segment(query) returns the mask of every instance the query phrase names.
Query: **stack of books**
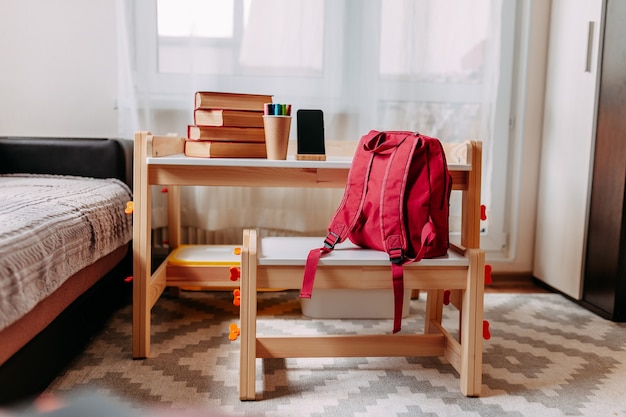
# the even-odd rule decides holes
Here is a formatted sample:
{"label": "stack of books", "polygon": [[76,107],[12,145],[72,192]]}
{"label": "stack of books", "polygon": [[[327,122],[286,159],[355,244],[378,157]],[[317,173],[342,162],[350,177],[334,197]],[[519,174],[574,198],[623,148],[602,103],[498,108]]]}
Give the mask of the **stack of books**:
{"label": "stack of books", "polygon": [[188,126],[187,138],[185,142],[185,155],[197,157],[228,158],[266,158],[265,136],[263,124],[264,104],[272,102],[272,95],[265,95],[219,92],[196,92],[195,97],[193,118],[194,124]]}

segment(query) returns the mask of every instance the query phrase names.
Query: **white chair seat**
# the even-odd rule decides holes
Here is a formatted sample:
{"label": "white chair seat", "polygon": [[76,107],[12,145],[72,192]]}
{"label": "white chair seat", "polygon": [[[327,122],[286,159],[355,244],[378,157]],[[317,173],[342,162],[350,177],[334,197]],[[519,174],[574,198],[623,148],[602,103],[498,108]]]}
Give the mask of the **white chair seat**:
{"label": "white chair seat", "polygon": [[[262,239],[259,251],[258,264],[263,266],[278,265],[304,265],[310,250],[321,247],[324,241],[324,237],[267,237]],[[335,247],[335,249],[321,258],[319,264],[321,266],[389,266],[389,257],[386,252],[361,248],[346,240]],[[419,262],[406,265],[406,267],[460,266],[465,267],[469,265],[468,258],[450,250],[445,256],[429,259],[423,259]]]}

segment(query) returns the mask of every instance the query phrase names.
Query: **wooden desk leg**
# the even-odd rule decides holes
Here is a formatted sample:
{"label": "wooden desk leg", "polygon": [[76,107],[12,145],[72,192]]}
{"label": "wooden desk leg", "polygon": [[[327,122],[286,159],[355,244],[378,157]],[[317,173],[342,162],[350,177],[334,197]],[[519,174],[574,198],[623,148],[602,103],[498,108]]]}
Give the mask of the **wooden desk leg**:
{"label": "wooden desk leg", "polygon": [[[171,185],[167,187],[168,207],[168,243],[170,251],[180,246],[181,242],[181,211],[180,198],[181,190],[179,186]],[[181,291],[180,287],[170,286],[169,289],[169,295],[172,297],[179,298]]]}
{"label": "wooden desk leg", "polygon": [[151,198],[150,187],[147,183],[147,166],[146,162],[147,152],[147,132],[135,133],[134,154],[134,195],[133,200],[134,204],[133,217],[133,317],[132,350],[133,358],[144,358],[150,356],[150,315],[151,303],[149,297],[149,293],[151,273]]}
{"label": "wooden desk leg", "polygon": [[431,325],[434,323],[441,324],[443,315],[443,290],[436,289],[434,290],[428,290],[427,292],[426,307],[424,325],[424,334],[439,333],[439,327]]}
{"label": "wooden desk leg", "polygon": [[463,294],[462,309],[461,356],[460,389],[463,394],[470,397],[479,396],[481,391],[482,381],[482,356],[483,352],[482,327],[484,311],[484,278],[485,256],[484,251],[477,249],[469,249],[470,265],[468,272],[468,278],[467,287]]}
{"label": "wooden desk leg", "polygon": [[257,265],[257,236],[255,230],[245,229],[243,237],[243,243],[241,263],[241,293],[240,316],[241,341],[240,342],[240,400],[256,400],[256,325],[257,303],[257,281],[256,277]]}
{"label": "wooden desk leg", "polygon": [[181,190],[179,186],[170,185],[168,187],[168,244],[171,249],[177,248],[181,242],[180,234],[181,226],[181,207],[180,200]]}

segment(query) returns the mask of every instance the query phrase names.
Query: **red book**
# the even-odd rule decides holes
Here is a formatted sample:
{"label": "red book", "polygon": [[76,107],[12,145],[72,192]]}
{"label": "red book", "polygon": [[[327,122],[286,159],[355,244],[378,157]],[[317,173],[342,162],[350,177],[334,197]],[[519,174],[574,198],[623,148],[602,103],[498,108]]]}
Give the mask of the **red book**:
{"label": "red book", "polygon": [[265,143],[230,142],[210,141],[201,141],[187,140],[185,143],[185,149],[184,151],[186,156],[195,157],[220,158],[266,158],[266,150]]}
{"label": "red book", "polygon": [[188,139],[193,140],[229,141],[232,142],[265,142],[265,132],[263,127],[238,127],[216,126],[206,126],[188,125]]}
{"label": "red book", "polygon": [[208,109],[248,110],[257,111],[264,111],[264,104],[272,102],[272,95],[249,94],[220,92],[195,92],[195,109],[201,108]]}
{"label": "red book", "polygon": [[236,110],[220,109],[194,109],[194,124],[198,126],[217,126],[240,127],[263,127],[263,112],[259,111]]}

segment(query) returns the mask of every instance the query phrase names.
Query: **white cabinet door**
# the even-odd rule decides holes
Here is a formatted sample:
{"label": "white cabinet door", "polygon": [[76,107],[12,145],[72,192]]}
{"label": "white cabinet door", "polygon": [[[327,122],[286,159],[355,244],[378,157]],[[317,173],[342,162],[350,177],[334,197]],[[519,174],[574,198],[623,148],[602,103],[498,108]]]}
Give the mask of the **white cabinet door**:
{"label": "white cabinet door", "polygon": [[603,0],[553,0],[552,3],[541,156],[534,265],[534,276],[556,289],[576,299],[581,299],[583,259],[591,167],[595,129],[600,41]]}

